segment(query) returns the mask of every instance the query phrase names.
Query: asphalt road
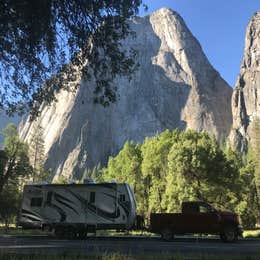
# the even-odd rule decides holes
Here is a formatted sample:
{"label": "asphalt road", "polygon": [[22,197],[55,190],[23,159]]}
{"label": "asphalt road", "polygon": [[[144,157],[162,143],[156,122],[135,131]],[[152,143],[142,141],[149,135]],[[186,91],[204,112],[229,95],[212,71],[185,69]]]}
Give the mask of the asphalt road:
{"label": "asphalt road", "polygon": [[44,254],[62,254],[67,253],[91,255],[106,253],[117,253],[131,255],[154,255],[163,253],[164,254],[177,254],[194,255],[203,254],[210,255],[245,256],[258,255],[260,259],[260,240],[254,239],[249,240],[243,239],[240,240],[236,243],[224,243],[216,238],[207,239],[203,238],[198,239],[194,238],[176,238],[171,242],[164,242],[158,237],[91,237],[84,240],[58,240],[53,237],[43,236],[22,236],[0,235],[0,252],[17,253],[25,254],[29,253]]}

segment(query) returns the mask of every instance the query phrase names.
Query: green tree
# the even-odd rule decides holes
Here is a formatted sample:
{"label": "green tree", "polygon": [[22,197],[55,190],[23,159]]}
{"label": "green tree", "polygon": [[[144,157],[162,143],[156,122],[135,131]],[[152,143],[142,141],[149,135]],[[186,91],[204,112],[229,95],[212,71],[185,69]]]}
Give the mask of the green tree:
{"label": "green tree", "polygon": [[60,175],[61,176],[59,176],[52,181],[52,183],[57,184],[69,184],[70,183],[70,179],[68,177]]}
{"label": "green tree", "polygon": [[115,179],[120,182],[129,182],[133,188],[137,199],[138,213],[142,214],[148,217],[150,212],[176,212],[181,210],[181,203],[186,200],[200,200],[209,202],[220,209],[226,209],[238,212],[245,227],[253,227],[259,215],[257,200],[257,192],[255,178],[255,168],[254,153],[249,153],[246,157],[237,151],[232,150],[224,141],[220,145],[216,139],[205,132],[197,132],[193,130],[188,130],[184,132],[166,130],[165,132],[145,139],[144,144],[136,145],[132,142],[127,142],[117,156],[109,158],[108,167],[101,170],[105,180]]}
{"label": "green tree", "polygon": [[79,183],[84,183],[84,180],[88,179],[92,179],[97,182],[102,182],[104,181],[101,167],[100,168],[100,164],[99,164],[92,169],[92,170],[87,168],[84,172],[81,179],[80,178]]}
{"label": "green tree", "polygon": [[[138,0],[127,1],[119,0],[110,1],[106,0],[97,1],[91,0],[70,0],[42,1],[26,0],[22,1],[16,0],[2,0],[0,4],[0,47],[1,51],[0,58],[0,78],[3,83],[0,89],[0,108],[7,108],[11,112],[22,109],[27,105],[35,115],[43,102],[49,104],[55,100],[55,92],[61,89],[75,90],[79,83],[75,81],[76,75],[83,74],[85,79],[89,79],[92,74],[95,79],[95,86],[93,90],[95,95],[95,101],[105,105],[116,100],[115,89],[111,81],[118,75],[128,75],[134,70],[134,51],[124,51],[121,47],[121,40],[131,33],[127,20],[137,14],[142,1]],[[57,77],[51,77],[62,70],[62,73]],[[84,66],[88,60],[88,66]],[[69,61],[71,65],[67,65]],[[73,86],[72,82],[76,82]]]}
{"label": "green tree", "polygon": [[164,203],[167,207],[167,211],[180,210],[181,202],[187,200],[200,200],[222,205],[226,199],[226,192],[225,190],[234,177],[235,172],[231,171],[231,166],[229,169],[225,154],[221,151],[215,138],[211,137],[205,132],[198,132],[191,130],[181,133],[178,142],[175,142],[172,146],[168,156],[169,172],[167,176],[166,199]]}
{"label": "green tree", "polygon": [[166,184],[166,178],[168,170],[168,154],[172,144],[178,140],[179,133],[178,130],[172,131],[167,130],[160,134],[150,138],[146,138],[142,146],[142,155],[143,159],[142,164],[142,173],[145,185],[144,185],[148,202],[147,203],[147,211],[149,212],[153,211],[154,212],[158,211],[162,212],[165,211],[165,206],[162,205],[163,197],[165,192]]}
{"label": "green tree", "polygon": [[258,118],[256,118],[253,123],[252,130],[253,128],[253,133],[251,143],[253,155],[252,153],[252,159],[254,162],[254,179],[256,187],[257,194],[258,214],[259,219],[258,220],[260,223],[260,119]]}
{"label": "green tree", "polygon": [[20,141],[16,127],[14,124],[10,124],[2,131],[5,137],[4,144],[4,153],[5,159],[0,161],[4,162],[3,166],[1,167],[2,171],[0,173],[0,196],[5,186],[11,182],[17,182],[18,184],[20,178],[27,176],[31,176],[32,172],[32,167],[30,166],[28,154],[28,146],[24,143]]}
{"label": "green tree", "polygon": [[15,223],[15,218],[17,217],[18,211],[20,204],[21,198],[21,194],[16,184],[8,183],[10,184],[5,185],[0,196],[0,221],[4,223],[6,228],[8,228],[10,223]]}
{"label": "green tree", "polygon": [[4,150],[0,150],[0,173],[3,173],[5,169],[7,163],[8,157],[5,151]]}
{"label": "green tree", "polygon": [[243,167],[240,168],[240,174],[241,188],[240,192],[242,197],[237,206],[236,207],[237,212],[239,212],[244,226],[250,228],[255,227],[255,224],[260,222],[260,165],[259,161],[260,155],[260,122],[258,118],[253,121],[252,127],[252,137],[249,144],[248,150]]}
{"label": "green tree", "polygon": [[35,182],[50,181],[51,178],[49,170],[45,170],[44,166],[45,148],[43,134],[43,129],[40,123],[40,122],[37,121],[34,125],[32,132],[32,135],[30,139],[29,146],[29,156],[31,164],[33,168],[33,172],[32,181]]}
{"label": "green tree", "polygon": [[252,158],[252,151],[250,147],[249,146],[249,151],[245,165],[240,169],[240,176],[239,180],[241,184],[240,186],[239,197],[239,201],[238,199],[237,204],[235,207],[235,211],[240,215],[242,222],[244,228],[254,228],[257,220],[258,215],[259,217],[258,202],[257,191],[255,181],[255,167],[254,162]]}
{"label": "green tree", "polygon": [[138,200],[137,210],[139,214],[143,214],[145,211],[143,207],[145,197],[142,177],[141,170],[141,164],[142,160],[140,146],[135,144],[131,141],[132,142],[126,142],[124,146],[117,156],[113,158],[111,156],[109,159],[107,168],[103,170],[103,176],[106,181],[117,180],[115,181],[129,183],[135,194],[137,202]]}

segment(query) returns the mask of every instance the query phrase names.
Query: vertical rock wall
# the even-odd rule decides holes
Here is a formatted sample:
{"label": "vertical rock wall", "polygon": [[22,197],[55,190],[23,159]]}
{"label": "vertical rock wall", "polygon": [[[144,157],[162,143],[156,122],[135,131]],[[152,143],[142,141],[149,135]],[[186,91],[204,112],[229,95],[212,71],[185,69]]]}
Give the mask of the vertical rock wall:
{"label": "vertical rock wall", "polygon": [[[232,121],[231,108],[231,99],[232,89],[221,77],[217,71],[213,68],[204,54],[199,43],[191,33],[180,16],[172,10],[163,8],[148,16],[134,19],[131,23],[131,27],[137,33],[135,38],[128,37],[124,42],[124,48],[134,47],[139,52],[137,61],[140,65],[139,69],[133,76],[130,82],[124,78],[117,78],[114,83],[117,87],[120,98],[117,103],[113,104],[106,108],[93,103],[92,93],[95,81],[87,82],[81,81],[81,86],[75,94],[62,91],[57,95],[58,102],[48,107],[44,107],[39,119],[44,131],[46,158],[45,166],[52,169],[53,177],[61,175],[80,177],[86,167],[91,168],[98,164],[105,165],[110,155],[116,155],[126,141],[131,139],[137,142],[142,142],[146,136],[150,136],[168,129],[178,128],[182,130],[189,128],[200,131],[205,130],[219,137],[226,137],[229,133]],[[28,121],[21,128],[21,135],[23,139],[29,141],[34,124]],[[79,75],[78,80],[82,80]]]}
{"label": "vertical rock wall", "polygon": [[230,136],[231,142],[234,147],[238,147],[242,152],[247,150],[248,143],[252,137],[253,133],[252,125],[256,118],[260,118],[260,12],[257,11],[249,23],[246,32],[245,44],[243,60],[242,61],[239,75],[233,92],[232,101],[233,123],[233,128]]}

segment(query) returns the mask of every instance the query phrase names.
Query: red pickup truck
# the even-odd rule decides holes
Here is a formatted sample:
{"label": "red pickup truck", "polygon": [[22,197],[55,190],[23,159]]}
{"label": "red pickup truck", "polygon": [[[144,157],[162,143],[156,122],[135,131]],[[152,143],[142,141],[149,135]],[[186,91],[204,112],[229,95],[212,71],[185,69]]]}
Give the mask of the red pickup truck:
{"label": "red pickup truck", "polygon": [[189,234],[194,233],[203,234],[201,233],[210,234],[218,234],[221,240],[225,242],[235,242],[242,234],[242,230],[239,224],[239,219],[237,214],[231,212],[221,211],[215,209],[209,204],[205,202],[195,201],[191,202],[182,202],[182,213],[151,213],[150,218],[150,231],[154,233],[159,233],[164,240],[168,241],[173,239],[175,234]]}

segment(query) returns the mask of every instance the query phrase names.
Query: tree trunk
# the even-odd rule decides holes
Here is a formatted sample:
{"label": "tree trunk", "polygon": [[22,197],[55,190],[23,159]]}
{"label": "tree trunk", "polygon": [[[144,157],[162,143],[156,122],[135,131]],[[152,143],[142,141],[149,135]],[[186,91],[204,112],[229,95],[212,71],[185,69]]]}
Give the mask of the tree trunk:
{"label": "tree trunk", "polygon": [[9,160],[7,169],[5,173],[5,175],[4,173],[1,179],[0,177],[0,196],[2,192],[5,184],[7,183],[9,179],[12,175],[14,166],[15,166],[15,154],[11,160]]}

